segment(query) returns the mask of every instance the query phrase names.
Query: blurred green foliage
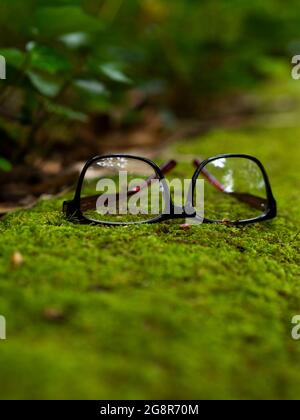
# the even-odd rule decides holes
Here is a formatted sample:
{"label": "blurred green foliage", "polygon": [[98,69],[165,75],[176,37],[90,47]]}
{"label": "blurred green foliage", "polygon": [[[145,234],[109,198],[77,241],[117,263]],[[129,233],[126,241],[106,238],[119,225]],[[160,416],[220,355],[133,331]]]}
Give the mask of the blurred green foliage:
{"label": "blurred green foliage", "polygon": [[35,147],[37,134],[41,128],[59,121],[87,123],[91,114],[110,113],[115,106],[126,106],[126,92],[137,87],[160,105],[180,115],[196,114],[214,97],[242,89],[248,89],[258,82],[276,73],[288,52],[297,52],[299,35],[300,5],[297,0],[290,0],[288,5],[280,0],[254,0],[250,2],[239,0],[44,0],[1,0],[0,10],[1,42],[0,54],[7,59],[7,80],[0,83],[0,123],[1,137],[10,141],[14,146],[15,153],[7,153],[7,147],[0,146],[0,155],[15,161],[25,155],[28,147]]}

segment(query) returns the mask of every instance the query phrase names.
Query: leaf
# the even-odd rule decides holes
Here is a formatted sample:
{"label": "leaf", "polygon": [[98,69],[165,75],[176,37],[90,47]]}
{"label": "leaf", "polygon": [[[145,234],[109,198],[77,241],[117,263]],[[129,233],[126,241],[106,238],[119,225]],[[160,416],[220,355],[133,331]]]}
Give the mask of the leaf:
{"label": "leaf", "polygon": [[83,113],[62,105],[59,105],[50,101],[46,101],[45,104],[46,108],[49,112],[62,117],[68,120],[78,121],[81,122],[85,123],[89,120],[87,115]]}
{"label": "leaf", "polygon": [[8,64],[13,67],[17,69],[21,69],[24,64],[26,56],[26,54],[22,51],[18,49],[14,48],[1,48],[0,51],[0,55],[2,55],[5,59],[7,63]]}
{"label": "leaf", "polygon": [[101,83],[96,80],[86,80],[80,79],[82,80],[76,80],[74,83],[77,87],[91,94],[104,96],[108,94],[106,87]]}
{"label": "leaf", "polygon": [[100,19],[87,14],[79,7],[71,5],[73,6],[55,7],[42,7],[37,10],[35,17],[35,24],[37,28],[49,38],[66,34],[66,33],[79,32],[96,32],[102,29],[103,25]]}
{"label": "leaf", "polygon": [[61,88],[60,84],[41,75],[31,71],[28,71],[27,74],[33,86],[37,89],[39,93],[48,97],[55,97],[59,92]]}
{"label": "leaf", "polygon": [[12,167],[11,163],[5,159],[0,157],[0,170],[5,171],[3,172],[7,172],[11,171]]}
{"label": "leaf", "polygon": [[127,77],[118,67],[116,64],[111,63],[107,63],[100,66],[99,67],[102,73],[111,80],[112,80],[116,82],[128,84],[132,84],[132,80]]}
{"label": "leaf", "polygon": [[82,2],[82,0],[39,0],[39,3],[43,6],[49,6],[62,7],[71,5],[72,6],[76,5],[80,6]]}
{"label": "leaf", "polygon": [[90,41],[90,38],[88,34],[84,32],[76,32],[72,33],[66,34],[60,37],[59,40],[66,46],[71,49],[76,49],[89,45]]}
{"label": "leaf", "polygon": [[59,72],[66,72],[70,71],[70,64],[66,58],[53,49],[51,48],[36,44],[35,42],[29,42],[26,47],[27,51],[29,52],[30,58],[30,67],[34,69],[41,70],[53,75]]}

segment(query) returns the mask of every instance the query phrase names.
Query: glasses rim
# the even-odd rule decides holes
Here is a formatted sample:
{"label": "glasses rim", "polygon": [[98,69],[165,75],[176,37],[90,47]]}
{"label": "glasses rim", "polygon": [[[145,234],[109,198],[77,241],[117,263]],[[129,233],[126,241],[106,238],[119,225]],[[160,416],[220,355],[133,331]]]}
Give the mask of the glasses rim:
{"label": "glasses rim", "polygon": [[[223,159],[244,159],[253,162],[259,169],[263,178],[266,196],[266,198],[262,198],[251,194],[245,194],[231,193],[238,201],[243,202],[258,210],[261,210],[262,214],[255,217],[237,221],[237,223],[229,221],[227,223],[236,224],[251,223],[268,219],[275,218],[277,215],[277,206],[275,198],[274,198],[270,182],[268,175],[263,165],[260,160],[253,156],[244,154],[223,154],[206,159],[205,162],[199,164],[197,169],[194,174],[193,180],[194,186],[200,176],[205,172],[205,168],[215,161]],[[215,180],[208,170],[204,177],[216,188],[218,189],[223,186],[218,182],[218,184],[214,186]],[[206,220],[212,223],[224,223],[224,219],[213,219],[206,217]],[[208,179],[210,175],[213,179],[213,181]],[[194,197],[192,203],[195,207]],[[223,193],[227,192],[220,189]]]}
{"label": "glasses rim", "polygon": [[[192,218],[199,220],[203,223],[214,223],[236,225],[243,225],[260,222],[273,219],[277,216],[277,204],[273,194],[269,178],[266,169],[259,159],[251,155],[243,154],[230,153],[228,154],[222,154],[208,158],[202,161],[194,160],[195,169],[191,182],[187,201],[186,205],[182,208],[182,213],[180,214],[174,210],[179,209],[174,204],[166,181],[165,174],[172,170],[177,164],[176,160],[171,160],[160,168],[155,162],[148,158],[129,154],[112,154],[95,156],[86,162],[80,174],[74,198],[75,199],[63,202],[63,212],[68,218],[83,224],[88,224],[112,226],[120,226],[156,223],[174,219]],[[163,183],[164,189],[165,199],[169,200],[171,210],[169,214],[161,214],[153,218],[144,221],[124,222],[103,221],[90,219],[85,216],[81,210],[81,193],[85,175],[88,169],[96,162],[101,159],[120,158],[134,159],[150,165],[158,177],[158,180]],[[212,162],[225,158],[241,158],[250,160],[257,164],[262,173],[265,184],[267,197],[266,202],[266,210],[264,214],[253,218],[242,220],[233,221],[215,220],[204,217],[202,218],[196,214],[196,210],[193,214],[185,210],[194,206],[193,197],[198,177],[205,167]]]}
{"label": "glasses rim", "polygon": [[[82,201],[81,194],[83,184],[86,173],[92,165],[100,160],[115,158],[122,158],[134,160],[147,164],[153,169],[154,173],[159,181],[163,183],[164,199],[170,199],[167,194],[168,190],[163,173],[164,172],[164,168],[160,168],[157,164],[150,159],[144,157],[127,154],[109,154],[111,155],[96,156],[89,160],[85,165],[82,171],[78,184],[75,196],[77,203]],[[163,212],[160,214],[148,219],[140,221],[128,222],[99,221],[99,220],[86,217],[80,209],[81,214],[84,218],[91,223],[100,224],[104,224],[116,226],[121,226],[153,223],[160,222],[161,217],[163,216]],[[173,167],[172,162],[168,162],[169,167],[168,169],[164,164],[165,169],[169,170]]]}

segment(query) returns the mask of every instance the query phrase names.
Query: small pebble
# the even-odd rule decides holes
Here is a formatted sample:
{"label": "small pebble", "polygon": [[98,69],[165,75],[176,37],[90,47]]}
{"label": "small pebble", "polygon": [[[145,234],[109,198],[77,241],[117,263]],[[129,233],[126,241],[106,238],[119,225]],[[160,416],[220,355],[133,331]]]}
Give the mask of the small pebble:
{"label": "small pebble", "polygon": [[46,308],[43,313],[44,318],[49,321],[59,322],[64,320],[65,316],[63,312],[61,310],[53,308]]}
{"label": "small pebble", "polygon": [[191,226],[190,224],[182,224],[181,226],[180,224],[180,229],[187,231],[188,230],[192,227]]}
{"label": "small pebble", "polygon": [[24,263],[24,259],[21,253],[17,251],[16,253],[15,251],[11,258],[11,262],[13,267],[15,268],[19,267]]}

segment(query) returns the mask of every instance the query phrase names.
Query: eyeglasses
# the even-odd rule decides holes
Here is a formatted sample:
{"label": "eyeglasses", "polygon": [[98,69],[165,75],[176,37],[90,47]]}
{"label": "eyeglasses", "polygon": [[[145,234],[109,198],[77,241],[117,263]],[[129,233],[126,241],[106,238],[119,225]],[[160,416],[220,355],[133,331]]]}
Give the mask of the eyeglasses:
{"label": "eyeglasses", "polygon": [[196,168],[192,179],[184,183],[184,188],[180,187],[180,182],[168,182],[165,175],[171,172],[177,165],[177,161],[171,160],[160,167],[151,160],[141,157],[124,154],[120,155],[97,156],[87,162],[80,175],[75,195],[73,200],[64,202],[63,211],[68,218],[83,224],[122,225],[153,223],[174,219],[187,218],[199,223],[247,224],[265,221],[275,218],[277,214],[277,207],[266,170],[260,161],[254,157],[240,154],[229,154],[216,156],[203,161],[195,159],[193,164]]}

